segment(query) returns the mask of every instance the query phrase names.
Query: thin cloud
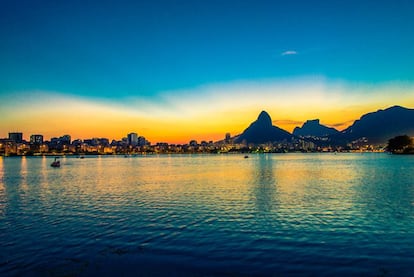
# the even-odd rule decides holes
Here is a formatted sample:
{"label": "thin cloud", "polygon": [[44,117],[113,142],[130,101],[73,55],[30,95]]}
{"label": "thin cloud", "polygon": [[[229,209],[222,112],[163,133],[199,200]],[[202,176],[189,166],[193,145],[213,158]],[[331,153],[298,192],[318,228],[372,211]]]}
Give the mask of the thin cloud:
{"label": "thin cloud", "polygon": [[303,121],[299,121],[284,119],[286,120],[273,120],[273,124],[279,125],[277,124],[286,125],[302,125],[303,123]]}
{"label": "thin cloud", "polygon": [[298,53],[297,51],[293,50],[287,50],[289,51],[285,51],[281,53],[282,56],[295,55],[299,54]]}
{"label": "thin cloud", "polygon": [[330,124],[326,124],[326,126],[334,128],[340,131],[341,131],[352,125],[355,121],[353,118],[352,120],[350,120],[338,123]]}

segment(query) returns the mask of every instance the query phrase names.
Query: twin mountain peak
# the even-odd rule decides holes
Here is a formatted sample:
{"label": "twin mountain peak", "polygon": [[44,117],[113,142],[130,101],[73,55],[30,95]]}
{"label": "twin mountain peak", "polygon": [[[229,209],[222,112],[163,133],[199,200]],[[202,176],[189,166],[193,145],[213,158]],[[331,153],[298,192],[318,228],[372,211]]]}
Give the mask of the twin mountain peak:
{"label": "twin mountain peak", "polygon": [[310,120],[306,121],[301,127],[296,127],[292,134],[272,124],[272,120],[270,116],[266,111],[262,111],[254,122],[239,135],[234,138],[235,143],[247,143],[258,144],[285,141],[290,140],[295,137],[323,137],[327,138],[333,142],[344,143],[362,138],[366,138],[371,143],[384,143],[389,139],[395,136],[406,134],[410,136],[414,136],[414,109],[410,109],[399,106],[394,106],[389,108],[366,114],[343,131],[339,131],[333,128],[322,125],[318,119]]}

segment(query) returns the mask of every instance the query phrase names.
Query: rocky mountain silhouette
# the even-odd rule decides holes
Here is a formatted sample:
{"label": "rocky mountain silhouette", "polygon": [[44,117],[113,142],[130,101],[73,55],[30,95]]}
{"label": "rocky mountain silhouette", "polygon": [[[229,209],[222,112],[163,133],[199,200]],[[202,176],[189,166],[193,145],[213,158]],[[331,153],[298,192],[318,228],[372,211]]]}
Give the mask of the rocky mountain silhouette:
{"label": "rocky mountain silhouette", "polygon": [[249,127],[243,131],[240,135],[235,138],[235,143],[241,143],[243,142],[257,144],[287,140],[289,140],[293,137],[290,133],[278,127],[272,125],[272,120],[268,113],[264,111],[262,111],[255,122],[251,123]]}
{"label": "rocky mountain silhouette", "polygon": [[395,136],[404,135],[414,136],[414,109],[410,109],[399,106],[394,106],[383,110],[381,110],[363,115],[360,119],[355,121],[351,126],[346,129],[338,136],[333,135],[333,138],[338,138],[343,141],[353,141],[364,137],[367,138],[369,143],[384,143]]}
{"label": "rocky mountain silhouette", "polygon": [[328,127],[321,124],[320,123],[319,119],[316,119],[312,120],[308,120],[301,126],[303,127],[295,127],[294,132],[293,130],[293,135],[297,136],[306,137],[323,137],[331,135],[334,135],[339,133],[339,131],[333,128]]}

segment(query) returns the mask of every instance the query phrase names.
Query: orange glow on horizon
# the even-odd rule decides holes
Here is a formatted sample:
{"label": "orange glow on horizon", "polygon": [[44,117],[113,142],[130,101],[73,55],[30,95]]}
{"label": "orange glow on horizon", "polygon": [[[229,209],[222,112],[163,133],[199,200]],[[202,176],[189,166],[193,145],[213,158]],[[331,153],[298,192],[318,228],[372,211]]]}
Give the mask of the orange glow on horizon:
{"label": "orange glow on horizon", "polygon": [[[21,130],[24,134],[24,139],[29,140],[31,134],[43,134],[45,138],[58,137],[68,133],[74,139],[84,139],[96,137],[120,140],[131,132],[135,132],[144,137],[152,143],[163,142],[178,144],[188,143],[192,139],[199,141],[216,141],[224,139],[226,132],[234,136],[243,132],[256,119],[261,110],[252,110],[241,113],[234,112],[232,117],[228,117],[224,114],[217,113],[213,116],[192,119],[162,118],[145,118],[138,116],[126,117],[122,115],[103,115],[98,112],[91,113],[79,112],[64,112],[50,118],[49,113],[39,114],[35,112],[29,117],[15,119],[2,123],[3,137],[7,137],[9,131]],[[349,126],[364,113],[375,111],[379,108],[367,107],[359,108],[361,109],[343,110],[339,112],[331,111],[320,111],[318,118],[315,111],[301,111],[294,120],[277,118],[288,118],[289,110],[267,110],[273,120],[273,124],[291,133],[295,127],[301,126],[306,120],[320,118],[321,124],[342,130]],[[40,122],[48,122],[48,124],[36,124]]]}
{"label": "orange glow on horizon", "polygon": [[[143,136],[152,143],[163,142],[178,144],[184,144],[195,138],[198,142],[223,140],[227,132],[234,136],[243,132],[256,119],[261,110],[250,110],[242,113],[234,112],[232,116],[218,113],[213,116],[190,119],[174,118],[146,118],[138,116],[125,117],[121,114],[113,115],[103,115],[99,112],[87,113],[80,111],[76,113],[71,111],[62,113],[50,119],[48,113],[42,114],[33,113],[29,118],[24,118],[7,121],[1,129],[13,131],[19,126],[18,130],[23,131],[25,140],[29,140],[31,134],[43,134],[46,140],[66,134],[71,135],[72,139],[84,139],[96,137],[120,140],[131,132],[136,132],[139,136]],[[358,119],[365,113],[378,110],[375,108],[365,107],[359,110],[337,112],[333,111],[320,111],[320,119],[322,124],[342,130],[352,124],[354,120]],[[290,111],[277,109],[277,111],[267,110],[273,120],[273,125],[292,133],[294,128],[303,124],[306,120],[318,118],[315,111],[301,111],[294,120],[276,118],[286,118]],[[36,122],[48,122],[48,124],[36,124]],[[7,132],[3,131],[3,136],[7,137]]]}
{"label": "orange glow on horizon", "polygon": [[[152,143],[161,142],[184,144],[194,139],[198,141],[216,141],[224,139],[226,132],[234,136],[240,134],[256,119],[262,110],[267,111],[273,120],[273,124],[291,133],[295,127],[300,126],[307,120],[320,119],[321,124],[341,130],[351,125],[364,114],[397,105],[414,108],[413,86],[391,85],[368,88],[356,86],[353,90],[346,86],[342,89],[339,85],[330,87],[323,84],[310,85],[306,83],[296,86],[282,84],[257,86],[247,83],[200,89],[172,96],[166,96],[163,103],[152,102],[148,103],[136,99],[126,103],[97,102],[90,99],[77,98],[62,94],[45,92],[33,92],[30,98],[23,95],[9,99],[0,99],[0,137],[8,137],[8,132],[23,131],[24,139],[29,140],[31,134],[42,134],[46,140],[68,134],[74,139],[104,138],[120,140],[129,133],[135,132],[144,137]],[[398,94],[398,104],[394,101]],[[362,93],[366,89],[366,96]],[[354,93],[343,93],[350,91]]]}

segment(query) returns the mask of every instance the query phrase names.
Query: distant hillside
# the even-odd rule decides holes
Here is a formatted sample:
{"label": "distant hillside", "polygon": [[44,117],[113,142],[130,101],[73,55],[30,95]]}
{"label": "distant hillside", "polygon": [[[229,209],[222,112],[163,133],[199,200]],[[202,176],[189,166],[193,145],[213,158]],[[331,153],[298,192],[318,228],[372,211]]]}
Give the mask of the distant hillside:
{"label": "distant hillside", "polygon": [[296,127],[293,132],[293,135],[298,136],[306,137],[310,136],[315,137],[323,137],[331,135],[334,135],[339,133],[339,131],[333,128],[328,127],[320,124],[319,119],[314,119],[316,120],[308,120],[304,123],[302,127]]}
{"label": "distant hillside", "polygon": [[353,125],[342,131],[339,136],[333,136],[333,138],[338,138],[342,140],[351,141],[364,137],[367,137],[369,143],[386,143],[389,139],[399,135],[405,135],[414,136],[414,109],[410,109],[399,106],[394,106],[383,110],[381,110],[363,115],[360,119],[355,121]]}
{"label": "distant hillside", "polygon": [[390,139],[397,136],[402,135],[414,136],[414,109],[410,109],[399,106],[392,107],[363,115],[360,119],[355,121],[351,126],[341,132],[337,131],[336,129],[321,125],[318,119],[306,121],[302,127],[296,127],[292,135],[288,132],[276,126],[272,126],[272,120],[267,112],[262,111],[255,122],[254,122],[238,136],[234,137],[235,143],[241,143],[243,142],[257,144],[290,140],[295,137],[326,137],[326,140],[314,140],[318,145],[322,143],[329,145],[344,145],[350,142],[366,138],[370,144],[384,144]]}
{"label": "distant hillside", "polygon": [[272,120],[268,113],[264,111],[262,111],[255,122],[251,123],[249,127],[243,131],[243,133],[236,137],[235,140],[236,143],[242,143],[242,142],[258,144],[272,142],[287,140],[291,139],[292,135],[288,132],[278,127],[272,125]]}

